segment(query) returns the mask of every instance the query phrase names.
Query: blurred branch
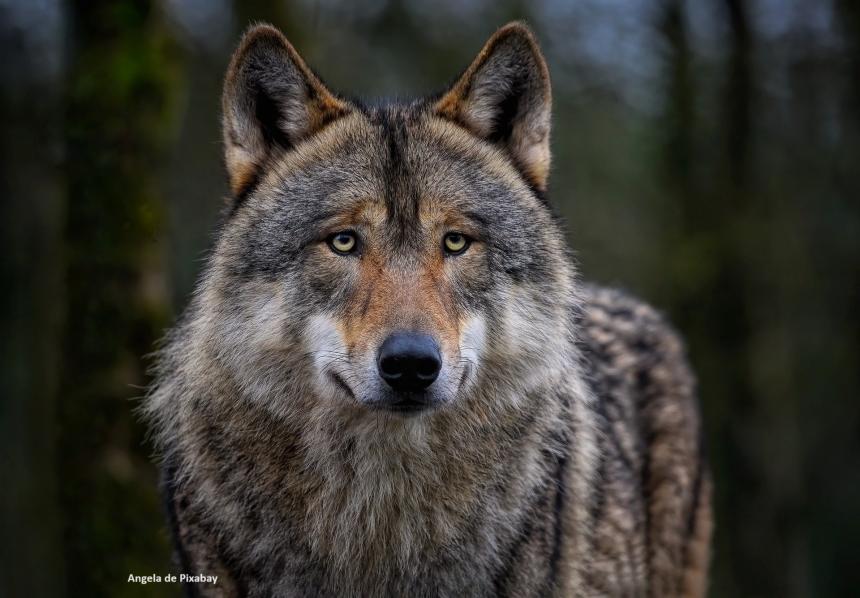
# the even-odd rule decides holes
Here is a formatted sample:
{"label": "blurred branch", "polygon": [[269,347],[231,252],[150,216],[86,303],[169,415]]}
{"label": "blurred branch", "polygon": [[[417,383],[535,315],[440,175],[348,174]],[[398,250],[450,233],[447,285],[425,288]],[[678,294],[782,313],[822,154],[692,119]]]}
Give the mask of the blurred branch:
{"label": "blurred branch", "polygon": [[730,180],[737,187],[742,187],[746,181],[747,173],[751,119],[751,109],[753,88],[752,83],[752,69],[750,59],[752,37],[744,0],[723,0],[727,11],[730,28],[729,49],[729,72],[726,90],[726,118],[725,129],[728,135],[726,150],[728,159]]}

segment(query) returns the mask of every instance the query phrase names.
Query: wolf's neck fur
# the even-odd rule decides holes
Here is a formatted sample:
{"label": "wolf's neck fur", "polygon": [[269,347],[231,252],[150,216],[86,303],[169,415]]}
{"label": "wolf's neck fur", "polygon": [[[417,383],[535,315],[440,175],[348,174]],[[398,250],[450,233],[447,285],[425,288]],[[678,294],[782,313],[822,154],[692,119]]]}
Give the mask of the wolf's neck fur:
{"label": "wolf's neck fur", "polygon": [[[201,503],[225,532],[222,540],[240,553],[270,553],[276,546],[311,554],[348,588],[368,583],[381,588],[409,572],[410,577],[432,558],[474,559],[470,566],[478,577],[498,568],[502,553],[511,544],[544,488],[556,483],[558,464],[566,459],[570,440],[570,408],[584,399],[575,395],[577,372],[563,372],[551,383],[517,398],[516,408],[500,409],[498,397],[473,396],[459,405],[428,416],[409,417],[350,408],[333,417],[328,406],[316,398],[302,401],[303,418],[290,421],[279,420],[258,405],[239,399],[240,392],[229,381],[209,382],[209,397],[185,398],[178,422],[187,447],[177,447],[182,477],[197,490]],[[456,545],[458,556],[444,553]]]}

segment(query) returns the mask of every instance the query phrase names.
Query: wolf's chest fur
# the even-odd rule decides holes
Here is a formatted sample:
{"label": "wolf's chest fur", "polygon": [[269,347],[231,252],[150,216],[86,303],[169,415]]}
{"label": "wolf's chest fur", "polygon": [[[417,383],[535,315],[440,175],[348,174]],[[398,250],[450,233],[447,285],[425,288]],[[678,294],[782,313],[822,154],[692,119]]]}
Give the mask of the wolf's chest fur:
{"label": "wolf's chest fur", "polygon": [[[350,429],[288,431],[259,414],[237,413],[242,422],[208,420],[209,413],[195,417],[184,435],[199,436],[193,463],[171,471],[178,518],[216,533],[219,567],[229,562],[235,582],[253,595],[253,587],[278,588],[275,595],[446,595],[494,595],[521,582],[510,568],[527,550],[549,556],[561,549],[563,482],[572,443],[561,397],[537,409],[546,396],[535,396],[522,417],[513,418],[504,426],[471,427],[455,421],[466,414],[458,413],[432,427],[418,418],[407,423],[384,418],[357,423]],[[551,558],[534,570],[542,575],[541,586],[548,590],[555,582]],[[250,421],[258,431],[250,440],[246,433]]]}
{"label": "wolf's chest fur", "polygon": [[443,95],[371,106],[331,93],[278,31],[263,25],[248,31],[230,66],[223,95],[225,156],[233,197],[192,303],[163,348],[146,408],[162,456],[167,503],[181,570],[218,577],[218,585],[190,584],[188,592],[219,596],[700,596],[704,593],[710,523],[709,480],[702,459],[700,425],[692,381],[678,338],[650,308],[619,294],[580,285],[562,228],[546,202],[551,104],[549,73],[532,34],[520,23],[499,29],[464,74]]}

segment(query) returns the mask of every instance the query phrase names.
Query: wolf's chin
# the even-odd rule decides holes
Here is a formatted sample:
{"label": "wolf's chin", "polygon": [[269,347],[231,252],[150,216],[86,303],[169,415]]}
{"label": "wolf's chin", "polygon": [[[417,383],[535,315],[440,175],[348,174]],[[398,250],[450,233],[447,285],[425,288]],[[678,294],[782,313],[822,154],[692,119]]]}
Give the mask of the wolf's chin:
{"label": "wolf's chin", "polygon": [[432,413],[443,405],[439,403],[425,403],[408,400],[408,399],[397,403],[371,403],[367,406],[375,412],[387,413],[409,417]]}

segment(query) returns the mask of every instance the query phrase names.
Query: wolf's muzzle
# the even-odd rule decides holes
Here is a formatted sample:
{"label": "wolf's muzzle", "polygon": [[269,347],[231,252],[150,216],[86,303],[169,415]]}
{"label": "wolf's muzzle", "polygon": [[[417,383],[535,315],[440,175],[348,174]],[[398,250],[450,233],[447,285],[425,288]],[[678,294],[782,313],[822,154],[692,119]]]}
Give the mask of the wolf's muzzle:
{"label": "wolf's muzzle", "polygon": [[442,367],[441,353],[435,340],[430,335],[414,332],[397,332],[390,335],[383,343],[379,351],[377,363],[379,375],[395,392],[415,392],[424,390],[436,380]]}

